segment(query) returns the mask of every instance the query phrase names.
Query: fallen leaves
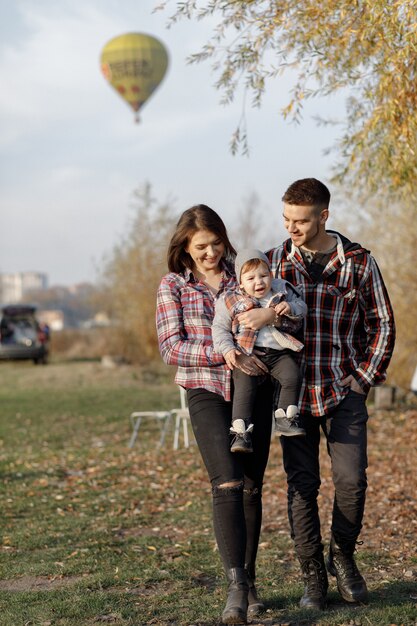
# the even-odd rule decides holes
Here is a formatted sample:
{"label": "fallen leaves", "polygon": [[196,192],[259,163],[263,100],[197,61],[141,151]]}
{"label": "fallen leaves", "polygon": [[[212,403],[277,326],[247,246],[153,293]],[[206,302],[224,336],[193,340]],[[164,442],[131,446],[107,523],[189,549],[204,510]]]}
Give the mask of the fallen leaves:
{"label": "fallen leaves", "polygon": [[[367,553],[377,553],[383,562],[383,567],[369,568],[376,582],[380,582],[382,577],[410,580],[415,576],[415,560],[417,556],[417,411],[412,409],[400,411],[374,411],[371,407],[368,425],[368,487],[363,529],[360,538],[364,543],[359,550],[364,559]],[[280,447],[273,442],[270,462],[267,470],[264,491],[264,515],[263,530],[264,536],[284,530],[288,533],[286,487]],[[331,466],[323,437],[322,436],[320,455],[322,482],[319,498],[319,504],[323,538],[326,544],[329,540],[334,491],[331,476]]]}

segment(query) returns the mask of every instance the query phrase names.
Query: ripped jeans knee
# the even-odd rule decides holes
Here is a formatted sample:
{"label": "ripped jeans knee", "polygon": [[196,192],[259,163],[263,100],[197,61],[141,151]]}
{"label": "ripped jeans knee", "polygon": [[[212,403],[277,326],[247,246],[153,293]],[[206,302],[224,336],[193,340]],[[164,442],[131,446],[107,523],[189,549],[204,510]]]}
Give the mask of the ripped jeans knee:
{"label": "ripped jeans knee", "polygon": [[244,490],[244,482],[241,480],[233,480],[219,484],[212,484],[212,493],[213,497],[233,495],[242,493]]}
{"label": "ripped jeans knee", "polygon": [[262,497],[262,485],[257,487],[254,483],[250,486],[246,486],[243,480],[232,480],[220,484],[216,484],[212,485],[212,496],[220,496],[238,494],[243,493],[245,500],[260,500]]}
{"label": "ripped jeans knee", "polygon": [[252,507],[256,508],[261,507],[262,497],[262,486],[257,486],[253,485],[250,487],[244,487],[243,497],[244,503],[245,508]]}
{"label": "ripped jeans knee", "polygon": [[255,486],[255,485],[251,487],[244,487],[244,493],[245,497],[249,498],[253,498],[257,499],[261,498],[262,494],[262,486]]}

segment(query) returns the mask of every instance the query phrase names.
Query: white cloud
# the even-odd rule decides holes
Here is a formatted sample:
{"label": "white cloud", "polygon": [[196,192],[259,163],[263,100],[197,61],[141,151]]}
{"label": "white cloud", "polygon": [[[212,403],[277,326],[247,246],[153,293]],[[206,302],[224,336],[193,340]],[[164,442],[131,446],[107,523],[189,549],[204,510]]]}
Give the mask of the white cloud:
{"label": "white cloud", "polygon": [[[104,121],[111,126],[115,120],[117,133],[122,125],[116,122],[124,118],[130,121],[133,114],[106,82],[99,69],[99,59],[101,51],[107,40],[116,34],[130,29],[123,19],[105,14],[105,6],[99,9],[100,3],[72,5],[71,11],[58,12],[55,2],[55,10],[50,11],[51,3],[38,5],[23,3],[19,5],[28,33],[25,38],[10,42],[0,49],[0,71],[2,86],[0,93],[0,117],[3,121],[0,134],[2,143],[13,141],[23,136],[34,134],[51,123],[92,119],[102,116]],[[170,68],[163,84],[153,97],[153,101],[159,99],[159,109],[163,114],[163,132],[177,128],[181,131],[186,121],[192,121],[189,112],[181,114],[181,109],[186,110],[188,95],[192,90],[200,89],[203,95],[208,86],[206,76],[199,78],[200,73],[186,67],[184,58],[179,60],[171,58]],[[182,65],[173,85],[170,75],[178,64]],[[199,119],[200,124],[211,117],[204,114],[204,104]],[[147,115],[150,106],[148,102],[142,115]],[[187,83],[187,73],[194,83]]]}
{"label": "white cloud", "polygon": [[0,93],[0,114],[2,119],[10,117],[14,123],[19,125],[18,133],[22,135],[32,132],[53,121],[92,115],[97,108],[97,102],[100,96],[99,68],[100,32],[110,28],[110,19],[91,9],[84,10],[81,4],[78,15],[57,15],[48,11],[42,13],[38,7],[24,5],[22,19],[31,28],[25,39],[10,43],[1,49],[0,68],[3,88]]}

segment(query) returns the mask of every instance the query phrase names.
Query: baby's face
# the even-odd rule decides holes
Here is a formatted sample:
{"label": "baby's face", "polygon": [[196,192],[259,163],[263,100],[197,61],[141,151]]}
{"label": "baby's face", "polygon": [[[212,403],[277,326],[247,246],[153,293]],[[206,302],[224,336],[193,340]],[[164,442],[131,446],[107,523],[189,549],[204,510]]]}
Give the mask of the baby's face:
{"label": "baby's face", "polygon": [[260,299],[268,293],[271,287],[272,277],[269,268],[263,263],[262,263],[256,267],[245,272],[241,272],[240,287],[247,295]]}

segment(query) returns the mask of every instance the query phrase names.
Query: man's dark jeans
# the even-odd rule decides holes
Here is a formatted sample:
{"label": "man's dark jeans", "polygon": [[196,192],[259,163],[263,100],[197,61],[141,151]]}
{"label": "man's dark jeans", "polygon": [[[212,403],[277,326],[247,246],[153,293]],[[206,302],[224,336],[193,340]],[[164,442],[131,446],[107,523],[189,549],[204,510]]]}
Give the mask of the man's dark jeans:
{"label": "man's dark jeans", "polygon": [[366,396],[355,392],[350,391],[346,398],[325,417],[319,418],[308,415],[301,416],[302,424],[306,430],[306,437],[281,437],[284,467],[287,474],[288,490],[288,513],[292,536],[298,557],[302,559],[309,558],[322,549],[322,543],[317,498],[321,482],[320,478],[319,455],[320,428],[327,438],[327,448],[332,464],[332,475],[335,491],[331,531],[338,545],[354,545],[362,527],[367,481],[366,473],[367,463],[367,421]]}

